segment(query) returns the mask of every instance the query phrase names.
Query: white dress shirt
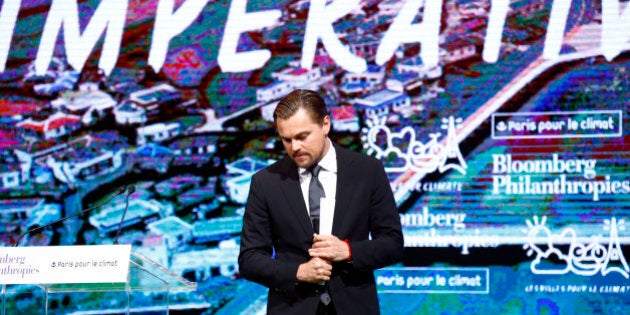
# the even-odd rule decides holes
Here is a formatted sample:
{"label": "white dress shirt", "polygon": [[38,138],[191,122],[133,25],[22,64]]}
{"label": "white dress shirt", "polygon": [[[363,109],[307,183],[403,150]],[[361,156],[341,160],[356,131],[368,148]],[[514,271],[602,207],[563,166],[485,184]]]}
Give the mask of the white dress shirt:
{"label": "white dress shirt", "polygon": [[[337,173],[337,163],[335,150],[330,139],[326,139],[330,142],[329,150],[318,164],[321,168],[318,176],[319,180],[323,187],[325,195],[325,197],[320,200],[320,225],[319,230],[321,235],[330,235],[332,232],[332,223],[334,215],[334,210],[336,195]],[[309,211],[309,185],[312,175],[307,169],[299,168],[301,190],[306,204],[307,211]]]}

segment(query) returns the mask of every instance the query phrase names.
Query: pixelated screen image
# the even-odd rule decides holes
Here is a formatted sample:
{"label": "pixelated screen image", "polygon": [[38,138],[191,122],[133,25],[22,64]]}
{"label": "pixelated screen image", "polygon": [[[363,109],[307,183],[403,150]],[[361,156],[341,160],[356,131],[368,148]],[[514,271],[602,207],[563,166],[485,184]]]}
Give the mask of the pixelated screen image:
{"label": "pixelated screen image", "polygon": [[[630,138],[625,131],[630,127],[630,9],[626,0],[310,0],[0,0],[0,248],[19,247],[123,244],[196,287],[166,296],[148,291],[133,296],[132,314],[157,314],[167,303],[171,314],[265,314],[267,288],[240,278],[237,261],[244,210],[252,174],[285,156],[284,148],[276,133],[272,114],[277,102],[295,88],[317,90],[326,100],[332,124],[331,139],[342,146],[381,159],[390,180],[403,228],[405,253],[401,263],[374,271],[382,314],[614,314],[630,308],[630,225]],[[3,285],[3,306],[9,314],[42,314],[42,303],[51,314],[123,314],[127,297],[113,292],[55,293],[43,300],[40,287],[24,284]],[[0,277],[27,277],[34,271],[8,255],[0,255]],[[70,259],[54,263],[59,272],[83,266]]]}

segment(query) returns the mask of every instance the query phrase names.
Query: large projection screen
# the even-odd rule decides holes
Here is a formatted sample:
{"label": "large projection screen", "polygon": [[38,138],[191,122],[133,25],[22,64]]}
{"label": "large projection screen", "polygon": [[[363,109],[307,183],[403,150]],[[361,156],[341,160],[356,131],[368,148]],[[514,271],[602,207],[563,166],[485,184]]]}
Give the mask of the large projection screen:
{"label": "large projection screen", "polygon": [[[625,131],[630,127],[630,9],[626,0],[384,0],[283,1],[251,0],[0,0],[0,246],[11,246],[22,236],[19,246],[125,243],[183,278],[199,283],[196,291],[178,293],[169,299],[175,310],[195,314],[264,314],[267,289],[239,277],[237,260],[242,217],[252,174],[284,156],[271,114],[279,99],[295,88],[315,89],[325,97],[334,128],[330,138],[344,146],[382,160],[398,205],[405,241],[405,257],[399,264],[375,271],[382,314],[613,314],[630,308],[629,226],[630,202],[630,139]],[[102,296],[58,296],[52,305],[59,313],[88,314],[87,308],[101,314],[115,314],[119,304]],[[0,273],[29,272],[0,256]],[[28,315],[33,307],[25,297],[12,307]],[[133,193],[120,194],[121,188],[134,187]],[[68,215],[71,219],[45,226]]]}

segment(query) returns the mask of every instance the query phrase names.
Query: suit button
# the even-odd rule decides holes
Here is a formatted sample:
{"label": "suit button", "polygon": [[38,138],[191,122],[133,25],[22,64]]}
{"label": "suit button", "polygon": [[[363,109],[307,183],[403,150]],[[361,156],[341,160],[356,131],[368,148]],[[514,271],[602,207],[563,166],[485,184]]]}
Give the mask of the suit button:
{"label": "suit button", "polygon": [[316,294],[319,294],[320,292],[319,288],[318,290],[317,288],[315,291]]}

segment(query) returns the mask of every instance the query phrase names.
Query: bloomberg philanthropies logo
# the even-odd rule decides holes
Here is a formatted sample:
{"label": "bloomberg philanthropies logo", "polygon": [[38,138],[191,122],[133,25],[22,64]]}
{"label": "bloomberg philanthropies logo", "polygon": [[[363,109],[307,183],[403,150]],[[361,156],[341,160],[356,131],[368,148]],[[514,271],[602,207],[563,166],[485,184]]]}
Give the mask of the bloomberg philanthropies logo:
{"label": "bloomberg philanthropies logo", "polygon": [[0,254],[0,276],[14,277],[17,276],[23,278],[31,274],[37,274],[40,272],[38,268],[30,265],[27,261],[26,257],[9,255],[8,253],[3,253],[5,254]]}
{"label": "bloomberg philanthropies logo", "polygon": [[[597,173],[595,168],[597,163],[597,159],[577,158],[563,159],[556,154],[547,159],[527,160],[515,160],[511,154],[493,154],[492,180],[493,184],[492,194],[497,195],[501,194],[512,195],[545,195],[568,194],[587,194],[593,196],[593,201],[598,201],[601,195],[630,194],[630,180],[613,180],[609,174],[600,179],[596,178]],[[566,176],[575,174],[579,176]]]}

